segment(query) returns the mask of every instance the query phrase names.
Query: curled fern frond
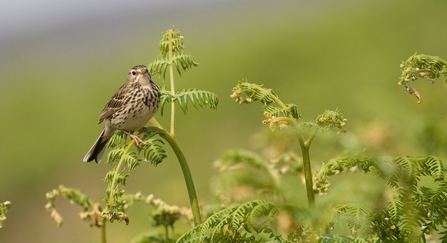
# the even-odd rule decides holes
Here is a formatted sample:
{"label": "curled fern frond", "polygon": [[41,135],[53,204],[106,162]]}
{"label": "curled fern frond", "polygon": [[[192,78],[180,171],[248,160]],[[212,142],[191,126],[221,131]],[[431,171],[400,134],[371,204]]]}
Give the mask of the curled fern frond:
{"label": "curled fern frond", "polygon": [[381,158],[365,156],[348,156],[346,157],[340,157],[332,160],[322,166],[320,170],[316,173],[315,177],[315,181],[314,188],[320,191],[320,193],[325,193],[329,191],[331,185],[328,179],[329,177],[342,172],[346,170],[356,171],[357,168],[361,169],[365,172],[370,172],[375,175],[380,177],[384,177],[383,169],[384,165],[383,161]]}
{"label": "curled fern frond", "polygon": [[[236,99],[234,100],[240,104],[248,104],[252,103],[256,101],[260,101],[263,105],[262,111],[264,115],[267,119],[262,122],[266,125],[268,124],[271,131],[274,131],[278,129],[283,129],[289,127],[290,124],[296,126],[296,122],[300,117],[297,106],[294,104],[284,104],[278,97],[275,92],[271,89],[264,88],[263,85],[259,85],[247,82],[246,80],[241,80],[233,89],[233,94],[229,96]],[[279,107],[272,106],[272,103],[277,103]]]}
{"label": "curled fern frond", "polygon": [[160,42],[159,46],[161,53],[163,56],[167,56],[169,52],[169,39],[170,39],[169,35],[171,35],[171,40],[173,47],[173,52],[178,52],[184,49],[183,42],[184,37],[180,35],[180,31],[174,27],[173,28],[167,31],[163,32],[163,38]]}
{"label": "curled fern frond", "polygon": [[6,220],[6,216],[5,216],[6,214],[9,210],[11,203],[10,201],[6,201],[2,203],[0,203],[0,229],[2,229],[3,224]]}
{"label": "curled fern frond", "polygon": [[[89,197],[79,191],[78,189],[68,188],[62,185],[61,184],[58,188],[46,193],[46,198],[48,199],[48,203],[45,206],[48,211],[51,211],[51,216],[56,222],[59,228],[62,225],[63,221],[62,217],[55,208],[55,201],[58,196],[61,195],[72,203],[81,206],[85,212],[86,211],[94,206]],[[1,226],[1,221],[0,224]]]}
{"label": "curled fern frond", "polygon": [[258,85],[251,83],[249,83],[245,80],[241,80],[233,89],[233,93],[230,97],[235,99],[237,103],[241,104],[248,103],[246,104],[252,103],[255,101],[260,101],[263,105],[268,105],[273,102],[277,97],[277,96],[272,89],[267,89],[262,86],[264,85]]}
{"label": "curled fern frond", "polygon": [[270,106],[271,105],[264,105],[263,107],[263,111],[268,113],[269,117],[292,117],[297,120],[300,118],[300,114],[298,113],[298,109],[296,105],[294,104],[286,104],[286,108]]}
{"label": "curled fern frond", "polygon": [[[180,35],[180,32],[174,28],[163,33],[163,38],[160,42],[159,46],[161,53],[153,62],[148,65],[148,69],[151,74],[156,74],[160,75],[165,80],[167,68],[173,64],[181,77],[182,74],[181,70],[185,71],[194,67],[199,65],[189,53],[183,53],[184,46],[183,45],[183,41],[184,37]],[[172,53],[172,59],[170,62],[169,55],[170,50]]]}
{"label": "curled fern frond", "polygon": [[338,108],[335,111],[325,110],[323,114],[319,115],[317,118],[317,123],[318,125],[326,130],[335,130],[339,133],[344,133],[347,131],[345,127],[346,125],[347,119],[345,119]]}
{"label": "curled fern frond", "polygon": [[402,73],[401,78],[398,84],[400,85],[404,85],[406,90],[411,94],[415,95],[418,99],[418,103],[421,103],[421,97],[417,91],[407,83],[417,80],[417,79],[426,77],[432,84],[435,78],[444,77],[444,83],[447,87],[447,61],[443,60],[436,56],[432,56],[421,54],[415,54],[410,57],[404,62],[400,65]]}

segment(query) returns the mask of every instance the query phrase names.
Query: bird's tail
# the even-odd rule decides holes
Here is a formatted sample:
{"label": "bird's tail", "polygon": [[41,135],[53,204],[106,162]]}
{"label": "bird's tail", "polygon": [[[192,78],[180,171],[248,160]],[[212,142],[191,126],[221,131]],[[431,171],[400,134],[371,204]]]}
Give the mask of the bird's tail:
{"label": "bird's tail", "polygon": [[99,137],[83,159],[84,162],[89,162],[94,160],[97,162],[95,163],[100,163],[102,159],[104,153],[106,149],[106,145],[109,140],[113,135],[114,134],[116,129],[109,128],[106,126],[103,130]]}

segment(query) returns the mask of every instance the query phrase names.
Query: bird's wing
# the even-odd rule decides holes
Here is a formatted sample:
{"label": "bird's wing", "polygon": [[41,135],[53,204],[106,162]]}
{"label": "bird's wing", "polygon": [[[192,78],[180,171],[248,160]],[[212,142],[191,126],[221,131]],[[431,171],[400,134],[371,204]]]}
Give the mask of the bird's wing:
{"label": "bird's wing", "polygon": [[99,119],[98,124],[102,122],[105,119],[110,117],[117,111],[122,108],[122,107],[127,101],[128,96],[126,95],[129,91],[129,85],[125,84],[117,90],[108,103],[107,103],[102,112]]}

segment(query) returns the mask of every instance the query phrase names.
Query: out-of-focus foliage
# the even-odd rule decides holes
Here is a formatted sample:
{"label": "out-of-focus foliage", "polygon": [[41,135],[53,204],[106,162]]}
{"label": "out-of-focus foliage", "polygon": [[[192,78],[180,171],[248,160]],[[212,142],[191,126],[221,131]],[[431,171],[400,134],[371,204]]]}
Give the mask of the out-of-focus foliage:
{"label": "out-of-focus foliage", "polygon": [[7,202],[0,203],[0,229],[2,229],[3,225],[3,224],[6,220],[6,216],[5,215],[8,211],[10,207],[11,203],[10,201],[5,201]]}

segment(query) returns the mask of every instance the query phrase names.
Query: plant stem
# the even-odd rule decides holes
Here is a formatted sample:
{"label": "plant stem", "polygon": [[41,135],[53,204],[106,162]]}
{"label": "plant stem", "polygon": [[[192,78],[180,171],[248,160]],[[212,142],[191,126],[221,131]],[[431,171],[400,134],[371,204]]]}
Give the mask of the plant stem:
{"label": "plant stem", "polygon": [[193,181],[191,173],[185,157],[175,138],[168,133],[164,129],[157,127],[151,127],[146,128],[147,131],[154,131],[159,133],[160,137],[167,141],[173,150],[176,155],[181,167],[187,188],[188,192],[195,225],[196,226],[201,223],[200,210],[198,205],[198,201]]}
{"label": "plant stem", "polygon": [[169,242],[168,229],[168,225],[165,225],[165,242],[168,243]]}
{"label": "plant stem", "polygon": [[[280,105],[283,109],[287,110],[287,107],[278,97],[268,90],[260,86],[255,84],[250,84],[256,87],[258,89],[262,90],[267,93],[269,93],[273,100]],[[292,118],[294,117],[289,116]]]}
{"label": "plant stem", "polygon": [[150,121],[153,125],[159,128],[163,129],[162,125],[157,121],[155,117],[152,117]]}
{"label": "plant stem", "polygon": [[101,228],[101,243],[106,243],[106,229],[105,231],[106,223],[106,218],[103,218]]}
{"label": "plant stem", "polygon": [[[306,142],[303,137],[299,133],[297,136],[301,148],[303,159],[303,163],[305,178],[306,190],[309,208],[315,208],[315,199],[313,189],[313,185],[311,165],[309,152],[310,146],[319,128],[316,128],[310,137]],[[284,109],[287,110],[287,106],[275,95],[262,87],[254,84],[258,89],[262,89],[265,92],[270,93],[272,99]],[[293,123],[295,127],[299,126],[296,120],[290,113],[289,117],[285,119],[289,122]]]}
{"label": "plant stem", "polygon": [[318,131],[318,128],[316,128],[310,137],[306,142],[301,135],[297,135],[298,140],[301,148],[303,160],[303,166],[305,177],[305,183],[308,202],[308,204],[311,209],[315,207],[315,198],[313,190],[313,186],[312,173],[311,167],[310,156],[309,152],[310,146],[315,136]]}
{"label": "plant stem", "polygon": [[[173,29],[169,29],[168,35],[168,39],[169,51],[168,50],[169,55],[169,59],[168,64],[169,62],[170,82],[170,86],[172,95],[175,97],[174,75],[173,66],[173,52],[172,33]],[[171,122],[170,135],[175,138],[175,103],[173,100],[171,103]]]}
{"label": "plant stem", "polygon": [[315,200],[314,196],[312,178],[311,166],[310,161],[309,150],[309,146],[307,146],[303,143],[300,142],[301,150],[302,150],[303,162],[305,178],[305,182],[306,190],[307,194],[308,204],[310,208],[314,208],[315,204]]}
{"label": "plant stem", "polygon": [[131,148],[134,145],[135,141],[133,138],[124,151],[120,159],[116,168],[114,176],[110,190],[109,201],[109,205],[108,205],[111,210],[112,207],[115,190],[115,186],[120,169],[124,161],[124,159]]}

